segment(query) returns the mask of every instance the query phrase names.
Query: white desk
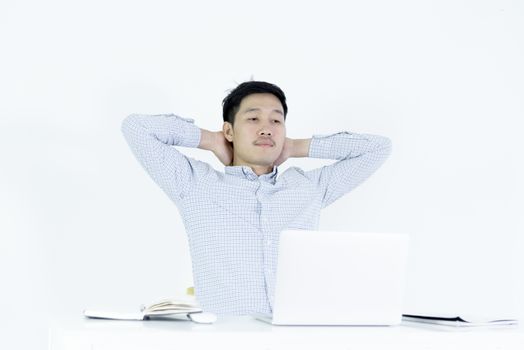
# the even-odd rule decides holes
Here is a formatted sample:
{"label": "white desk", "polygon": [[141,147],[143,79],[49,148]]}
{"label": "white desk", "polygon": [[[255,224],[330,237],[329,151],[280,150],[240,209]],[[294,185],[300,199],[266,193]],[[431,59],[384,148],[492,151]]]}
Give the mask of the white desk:
{"label": "white desk", "polygon": [[524,349],[524,330],[522,326],[505,329],[470,329],[438,328],[409,323],[390,327],[343,327],[295,326],[272,326],[249,317],[236,317],[222,318],[212,325],[201,325],[183,320],[155,321],[127,321],[95,320],[80,317],[69,320],[63,319],[52,322],[50,329],[49,350],[73,349],[77,350],[134,349],[262,349],[343,349],[347,350],[360,349],[415,349],[420,350],[439,349],[481,349],[520,350]]}

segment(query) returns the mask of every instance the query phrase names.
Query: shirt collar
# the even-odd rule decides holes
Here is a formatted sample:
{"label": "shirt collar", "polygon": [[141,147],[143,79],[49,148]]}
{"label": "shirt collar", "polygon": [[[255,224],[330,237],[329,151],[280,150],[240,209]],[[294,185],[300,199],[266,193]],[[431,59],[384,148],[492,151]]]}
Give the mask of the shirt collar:
{"label": "shirt collar", "polygon": [[258,179],[274,184],[278,173],[278,170],[276,166],[273,166],[273,170],[269,173],[260,175],[260,176],[256,175],[253,171],[249,166],[225,166],[225,173],[231,175],[239,177],[245,178],[252,181]]}

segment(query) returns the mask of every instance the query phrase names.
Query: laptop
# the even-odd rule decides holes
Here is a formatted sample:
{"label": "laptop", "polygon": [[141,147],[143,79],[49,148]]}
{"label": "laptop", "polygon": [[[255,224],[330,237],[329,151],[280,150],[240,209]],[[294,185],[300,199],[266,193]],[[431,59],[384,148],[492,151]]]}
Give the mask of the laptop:
{"label": "laptop", "polygon": [[405,234],[391,233],[368,233],[296,230],[286,230],[281,233],[279,245],[274,302],[272,315],[253,315],[256,319],[278,325],[398,325],[402,318],[402,305],[406,279],[409,236]]}

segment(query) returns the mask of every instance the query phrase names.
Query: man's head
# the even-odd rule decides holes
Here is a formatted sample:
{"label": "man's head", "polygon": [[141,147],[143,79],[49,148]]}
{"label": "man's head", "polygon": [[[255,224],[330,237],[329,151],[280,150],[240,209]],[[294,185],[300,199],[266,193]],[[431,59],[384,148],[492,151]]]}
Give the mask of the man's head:
{"label": "man's head", "polygon": [[281,153],[286,137],[285,121],[287,113],[287,107],[285,95],[281,89],[275,85],[266,82],[256,81],[249,81],[241,84],[231,91],[223,101],[223,117],[224,121],[223,130],[225,138],[233,144],[234,160],[233,165],[247,165],[253,167],[264,167],[271,168]]}
{"label": "man's head", "polygon": [[259,93],[267,93],[272,94],[280,100],[284,113],[284,119],[286,118],[288,109],[284,92],[277,86],[268,82],[258,81],[249,81],[240,84],[225,97],[223,101],[223,118],[224,122],[228,122],[233,125],[242,100],[249,95]]}

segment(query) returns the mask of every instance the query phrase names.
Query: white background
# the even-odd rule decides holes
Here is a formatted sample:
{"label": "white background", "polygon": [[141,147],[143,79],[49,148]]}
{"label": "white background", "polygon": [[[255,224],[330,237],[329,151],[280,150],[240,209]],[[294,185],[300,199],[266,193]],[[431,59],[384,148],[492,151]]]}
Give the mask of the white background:
{"label": "white background", "polygon": [[[256,1],[2,1],[0,8],[0,303],[2,340],[16,340],[19,347],[45,348],[47,320],[62,314],[79,315],[84,307],[134,307],[163,297],[183,294],[192,281],[187,241],[176,207],[147,176],[133,157],[120,132],[120,122],[130,113],[174,113],[195,119],[198,126],[212,130],[221,129],[221,101],[230,89],[250,78],[276,83],[288,96],[288,136],[300,138],[344,130],[384,135],[393,139],[393,155],[370,180],[322,212],[321,229],[410,233],[412,238],[406,312],[434,312],[523,316],[523,240],[522,197],[524,90],[524,4],[519,1]],[[184,148],[185,153],[222,168],[209,152]],[[285,164],[312,168],[325,163],[310,159],[290,160]]]}

